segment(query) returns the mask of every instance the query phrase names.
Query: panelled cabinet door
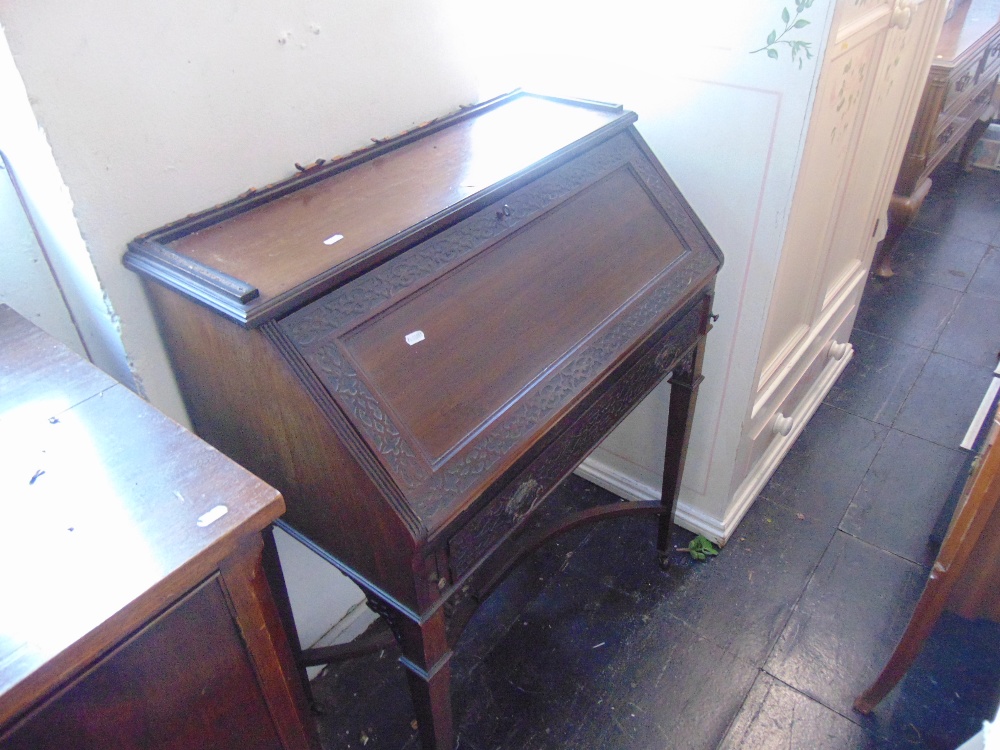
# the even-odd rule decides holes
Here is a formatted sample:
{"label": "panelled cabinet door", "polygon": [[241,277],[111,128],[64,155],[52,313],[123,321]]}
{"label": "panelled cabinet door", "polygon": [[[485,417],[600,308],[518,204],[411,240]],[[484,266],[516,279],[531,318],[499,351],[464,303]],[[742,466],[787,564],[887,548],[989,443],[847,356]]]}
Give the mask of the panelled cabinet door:
{"label": "panelled cabinet door", "polygon": [[881,40],[881,53],[873,70],[871,89],[866,110],[862,113],[857,142],[852,154],[853,159],[831,238],[820,289],[822,296],[817,302],[817,312],[821,314],[845,292],[862,285],[877,243],[885,233],[887,208],[911,123],[915,104],[921,94],[924,75],[908,82],[910,71],[923,71],[927,63],[927,49],[932,46],[939,24],[929,23],[936,17],[934,3],[908,6],[897,1],[889,17],[888,29],[878,31],[876,38]]}
{"label": "panelled cabinet door", "polygon": [[0,736],[0,748],[7,750],[105,749],[208,750],[215,748],[239,748],[243,750],[278,750],[285,747],[258,686],[252,659],[234,622],[219,575],[215,575],[70,684],[18,726]]}
{"label": "panelled cabinet door", "polygon": [[759,432],[779,410],[789,415],[797,405],[781,402],[790,394],[809,390],[807,379],[815,380],[823,371],[822,353],[835,338],[846,341],[876,244],[885,231],[885,217],[892,186],[922,86],[941,15],[943,0],[927,0],[921,4],[910,4],[908,0],[839,0],[818,88],[760,355],[756,397],[752,412],[753,425]]}
{"label": "panelled cabinet door", "polygon": [[[870,22],[866,24],[852,0],[841,0],[837,23],[832,31],[816,97],[777,279],[759,360],[763,365],[759,379],[759,391],[767,385],[810,333],[821,291],[824,262],[838,219],[838,207],[842,202],[849,183],[851,149],[857,140],[881,45],[889,25],[889,7],[882,1]],[[850,37],[841,40],[846,28]]]}
{"label": "panelled cabinet door", "polygon": [[944,14],[944,0],[838,0],[819,80],[758,361],[756,385],[741,446],[746,472],[738,495],[752,495],[777,464],[851,358],[848,340],[876,245],[884,235],[889,200]]}

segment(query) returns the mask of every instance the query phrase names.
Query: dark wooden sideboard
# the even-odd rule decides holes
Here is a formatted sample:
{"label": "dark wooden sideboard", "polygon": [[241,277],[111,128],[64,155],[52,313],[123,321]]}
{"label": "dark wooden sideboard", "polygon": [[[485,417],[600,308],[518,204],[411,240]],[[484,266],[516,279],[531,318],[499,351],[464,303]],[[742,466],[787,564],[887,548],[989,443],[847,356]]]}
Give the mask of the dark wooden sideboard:
{"label": "dark wooden sideboard", "polygon": [[917,215],[931,187],[931,174],[959,144],[964,144],[960,159],[964,167],[972,149],[990,121],[982,117],[992,108],[1000,66],[1000,0],[965,0],[957,4],[954,15],[944,23],[890,203],[887,233],[875,258],[875,268],[881,276],[892,276],[891,257],[896,241]]}
{"label": "dark wooden sideboard", "polygon": [[298,673],[262,568],[262,530],[284,510],[281,494],[169,419],[7,307],[0,304],[0,505],[3,509],[0,542],[0,747],[4,750],[62,750],[243,748],[296,750],[317,747]]}
{"label": "dark wooden sideboard", "polygon": [[[308,166],[296,177],[142,236],[131,244],[124,263],[144,276],[195,428],[203,437],[279,488],[288,502],[287,529],[356,581],[399,640],[425,748],[453,746],[449,658],[466,618],[513,565],[532,549],[573,525],[634,512],[659,515],[661,559],[665,561],[721,253],[632,125],[636,116],[618,107],[517,93],[468,109],[346,158]],[[623,503],[594,507],[526,532],[546,496],[646,394],[673,374],[662,503]]]}

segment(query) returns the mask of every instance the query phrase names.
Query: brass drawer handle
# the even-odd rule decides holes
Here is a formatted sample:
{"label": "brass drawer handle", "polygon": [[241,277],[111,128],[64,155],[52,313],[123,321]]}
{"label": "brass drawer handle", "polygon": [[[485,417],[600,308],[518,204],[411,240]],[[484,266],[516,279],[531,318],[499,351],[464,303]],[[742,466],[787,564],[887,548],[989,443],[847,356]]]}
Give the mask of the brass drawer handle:
{"label": "brass drawer handle", "polygon": [[668,346],[656,355],[654,362],[656,368],[662,371],[667,369],[673,362],[677,355],[677,349],[673,346]]}
{"label": "brass drawer handle", "polygon": [[497,219],[502,219],[502,218],[511,216],[512,210],[508,204],[504,204],[502,207],[497,209],[496,214]]}

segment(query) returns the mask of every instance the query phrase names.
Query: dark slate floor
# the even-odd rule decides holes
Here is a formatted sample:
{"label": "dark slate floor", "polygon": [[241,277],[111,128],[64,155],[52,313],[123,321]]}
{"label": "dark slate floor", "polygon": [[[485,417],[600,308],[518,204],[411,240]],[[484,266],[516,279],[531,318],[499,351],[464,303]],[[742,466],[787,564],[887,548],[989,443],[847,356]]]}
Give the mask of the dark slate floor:
{"label": "dark slate floor", "polygon": [[[994,715],[1000,695],[1000,627],[946,615],[902,684],[867,719],[852,711],[852,699],[874,678],[894,646],[922,589],[934,554],[927,541],[944,504],[968,466],[959,442],[990,380],[1000,346],[1000,173],[940,174],[922,212],[904,236],[896,258],[897,277],[870,280],[853,338],[856,356],[721,554],[709,563],[694,563],[682,555],[667,574],[655,566],[653,523],[640,519],[610,522],[568,535],[528,560],[481,609],[463,636],[455,657],[454,695],[460,747],[467,750],[794,748],[955,748]],[[326,713],[319,719],[325,748],[418,748],[405,677],[392,652],[329,668],[312,685]],[[614,499],[581,479],[571,477],[551,501],[573,505]]]}

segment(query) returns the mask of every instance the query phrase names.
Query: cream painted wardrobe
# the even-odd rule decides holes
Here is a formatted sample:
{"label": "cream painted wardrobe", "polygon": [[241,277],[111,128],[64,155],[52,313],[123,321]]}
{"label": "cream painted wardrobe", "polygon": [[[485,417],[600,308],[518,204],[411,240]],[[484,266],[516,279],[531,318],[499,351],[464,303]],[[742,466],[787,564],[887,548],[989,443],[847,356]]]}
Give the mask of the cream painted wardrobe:
{"label": "cream painted wardrobe", "polygon": [[[726,379],[698,407],[702,422],[696,426],[693,476],[702,466],[703,478],[686,476],[678,509],[678,523],[725,543],[853,355],[849,338],[877,242],[884,236],[887,208],[944,14],[945,0],[837,0],[826,19],[826,40],[813,81],[811,106],[797,152],[797,176],[783,212],[785,226],[780,248],[767,263],[741,267],[741,301],[705,367],[708,375]],[[586,462],[580,473],[622,495],[635,498],[648,497],[658,466],[644,449],[662,416],[662,394],[656,395]],[[770,161],[794,151],[788,143],[772,143]],[[767,80],[768,68],[756,72],[762,87],[781,88]],[[694,209],[712,214],[710,199]],[[719,352],[727,335],[736,343]],[[670,157],[660,155],[670,171]]]}
{"label": "cream painted wardrobe", "polygon": [[826,55],[757,366],[756,387],[747,415],[741,463],[747,470],[732,500],[736,508],[747,508],[853,355],[848,341],[876,245],[885,233],[887,208],[942,19],[941,4],[928,1],[920,5],[870,0],[840,1]]}

